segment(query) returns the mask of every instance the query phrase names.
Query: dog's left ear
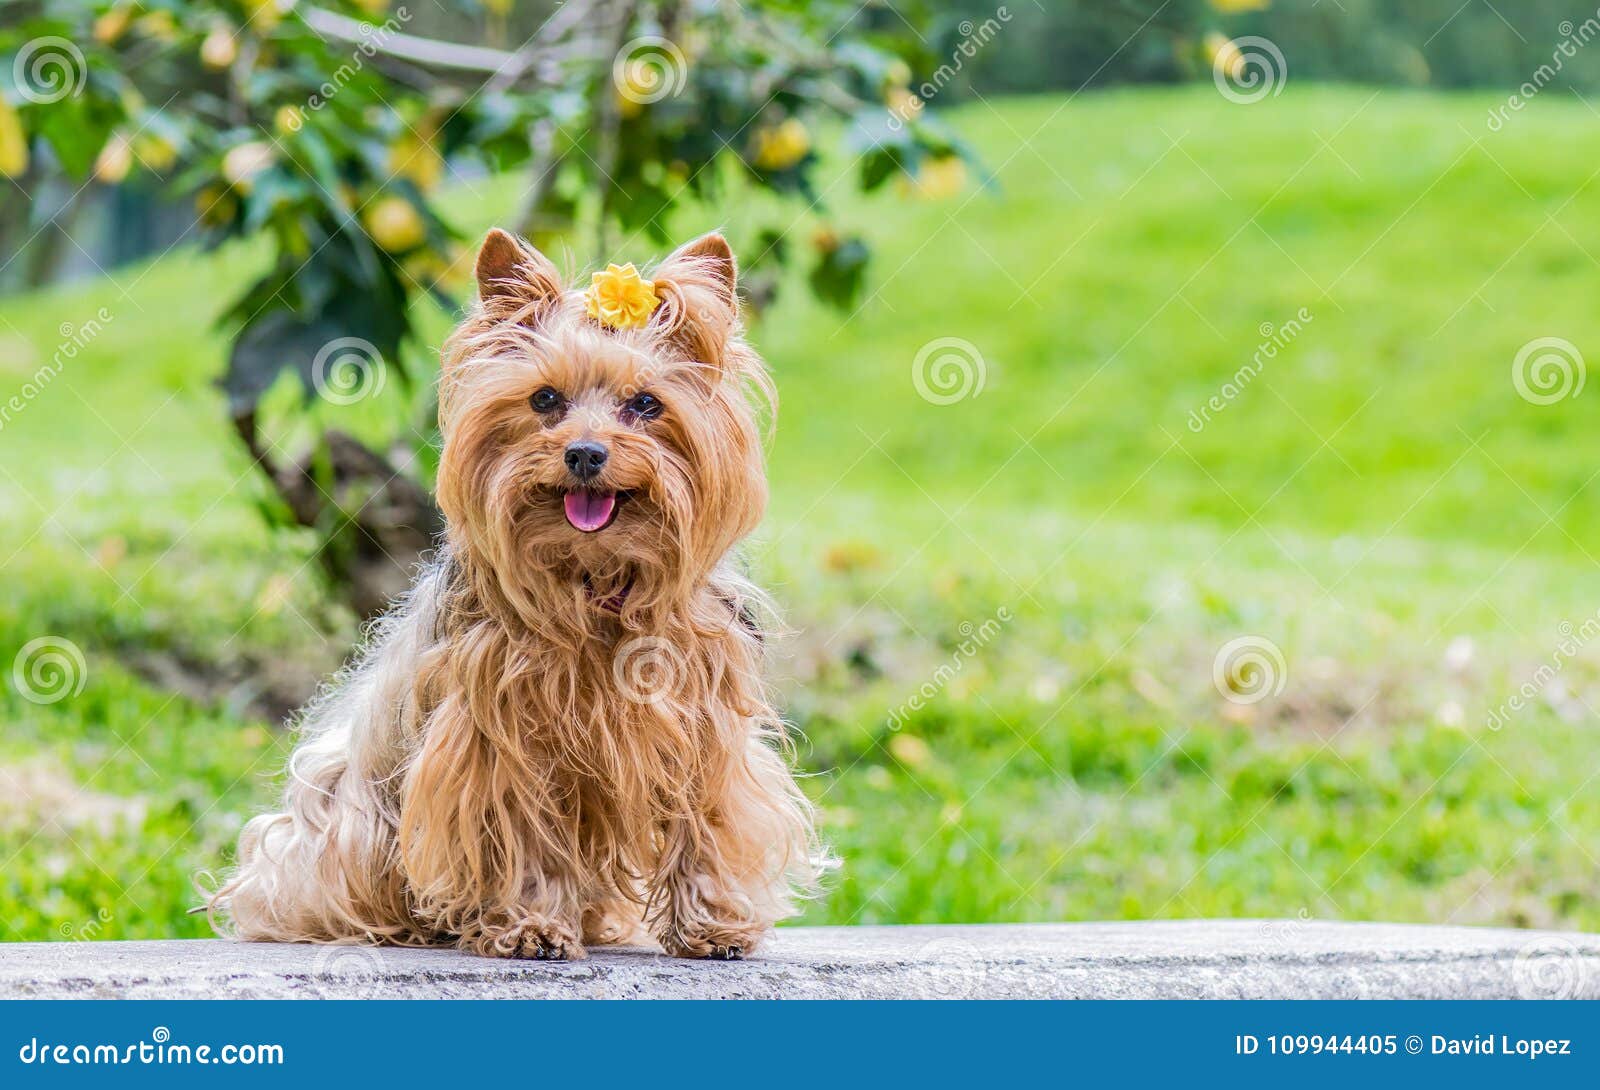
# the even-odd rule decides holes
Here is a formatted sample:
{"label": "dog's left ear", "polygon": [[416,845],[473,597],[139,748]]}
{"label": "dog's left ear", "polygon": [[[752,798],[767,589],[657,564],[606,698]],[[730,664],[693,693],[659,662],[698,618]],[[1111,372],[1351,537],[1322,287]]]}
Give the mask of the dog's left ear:
{"label": "dog's left ear", "polygon": [[671,275],[689,275],[719,294],[727,305],[737,307],[736,290],[737,270],[734,256],[728,243],[720,233],[711,232],[682,246],[664,261],[659,271]]}
{"label": "dog's left ear", "polygon": [[681,341],[694,358],[719,365],[728,343],[739,331],[739,304],[737,296],[737,266],[730,246],[722,235],[713,231],[678,248],[651,273],[662,302],[651,322]]}

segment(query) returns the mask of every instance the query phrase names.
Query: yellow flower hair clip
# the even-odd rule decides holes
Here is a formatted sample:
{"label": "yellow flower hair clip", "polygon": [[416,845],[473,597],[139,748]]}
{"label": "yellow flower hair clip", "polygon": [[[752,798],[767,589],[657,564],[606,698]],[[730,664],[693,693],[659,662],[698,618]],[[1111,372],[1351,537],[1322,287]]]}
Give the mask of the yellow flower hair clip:
{"label": "yellow flower hair clip", "polygon": [[642,278],[632,263],[621,266],[611,264],[603,271],[593,273],[591,286],[584,293],[588,315],[604,325],[617,329],[640,328],[647,324],[651,315],[660,303],[653,281]]}

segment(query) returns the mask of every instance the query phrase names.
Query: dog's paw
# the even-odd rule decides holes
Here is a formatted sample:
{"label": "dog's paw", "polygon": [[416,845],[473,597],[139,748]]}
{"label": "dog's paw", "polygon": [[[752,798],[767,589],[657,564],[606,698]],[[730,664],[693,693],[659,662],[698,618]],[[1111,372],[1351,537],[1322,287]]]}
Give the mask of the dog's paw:
{"label": "dog's paw", "polygon": [[479,952],[492,956],[553,961],[583,960],[587,953],[575,934],[568,930],[554,925],[526,922],[487,937]]}
{"label": "dog's paw", "polygon": [[763,932],[717,928],[709,934],[681,933],[665,936],[662,941],[666,951],[674,957],[724,961],[739,961],[754,950],[764,936]]}

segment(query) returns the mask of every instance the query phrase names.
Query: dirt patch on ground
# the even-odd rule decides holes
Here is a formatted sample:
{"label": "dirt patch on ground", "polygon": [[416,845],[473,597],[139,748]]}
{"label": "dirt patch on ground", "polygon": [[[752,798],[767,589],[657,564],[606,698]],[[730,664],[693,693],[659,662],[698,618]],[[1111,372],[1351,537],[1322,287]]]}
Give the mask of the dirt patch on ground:
{"label": "dirt patch on ground", "polygon": [[120,826],[137,828],[144,823],[146,804],[143,799],[116,796],[89,790],[78,784],[67,772],[48,760],[35,758],[16,764],[0,764],[0,834],[57,831],[71,836],[86,832],[108,835]]}

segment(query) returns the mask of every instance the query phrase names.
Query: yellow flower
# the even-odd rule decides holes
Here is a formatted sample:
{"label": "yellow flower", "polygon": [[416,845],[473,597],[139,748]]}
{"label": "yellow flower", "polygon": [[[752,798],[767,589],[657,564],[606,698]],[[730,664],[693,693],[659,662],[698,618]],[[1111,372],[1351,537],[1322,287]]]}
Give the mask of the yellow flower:
{"label": "yellow flower", "polygon": [[604,271],[593,273],[590,287],[585,293],[588,316],[612,328],[622,329],[643,327],[659,304],[653,281],[642,279],[633,263],[620,266],[611,263]]}

